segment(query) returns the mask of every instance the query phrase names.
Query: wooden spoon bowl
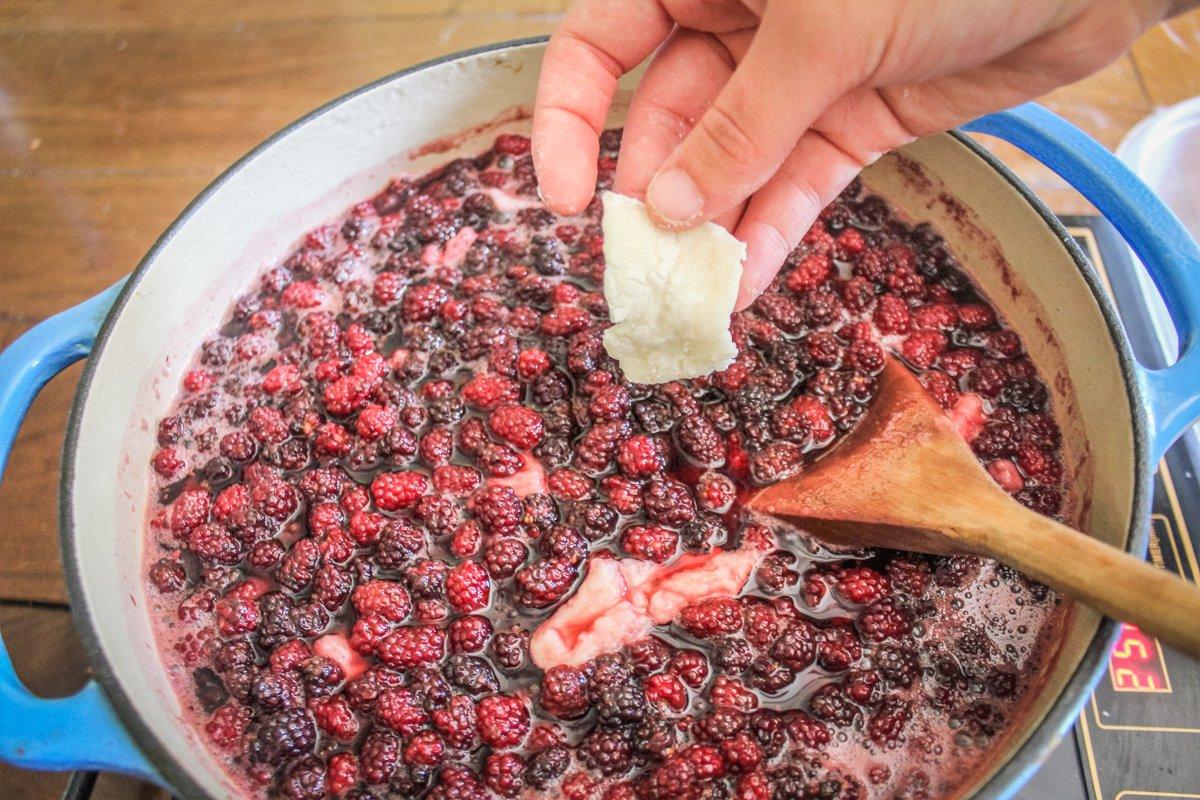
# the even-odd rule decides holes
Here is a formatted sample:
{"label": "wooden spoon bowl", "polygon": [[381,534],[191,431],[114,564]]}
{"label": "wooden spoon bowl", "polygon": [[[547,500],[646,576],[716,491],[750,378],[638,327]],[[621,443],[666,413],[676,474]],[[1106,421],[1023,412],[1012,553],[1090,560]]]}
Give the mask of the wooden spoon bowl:
{"label": "wooden spoon bowl", "polygon": [[1131,623],[1200,659],[1200,589],[1169,573],[1021,505],[993,480],[941,409],[907,368],[890,357],[880,377],[879,390],[863,420],[829,453],[797,475],[756,492],[747,507],[792,522],[833,544],[890,548],[946,555],[971,554],[996,559],[1110,616]]}

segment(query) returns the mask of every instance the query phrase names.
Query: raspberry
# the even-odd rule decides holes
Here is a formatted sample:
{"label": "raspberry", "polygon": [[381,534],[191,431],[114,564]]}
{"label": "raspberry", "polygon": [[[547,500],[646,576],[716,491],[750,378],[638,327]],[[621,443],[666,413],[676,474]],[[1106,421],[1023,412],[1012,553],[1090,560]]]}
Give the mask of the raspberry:
{"label": "raspberry", "polygon": [[889,698],[882,702],[880,706],[871,717],[867,726],[867,731],[871,740],[881,745],[889,744],[900,738],[910,716],[910,705],[907,701]]}
{"label": "raspberry", "polygon": [[514,490],[506,486],[489,486],[474,497],[472,503],[475,514],[488,532],[494,535],[500,535],[514,531],[520,523],[523,516],[523,509],[520,498]]}
{"label": "raspberry", "polygon": [[859,627],[865,637],[872,641],[881,642],[890,638],[898,638],[910,632],[914,620],[911,612],[898,606],[892,600],[880,600],[869,606],[859,618]]}
{"label": "raspberry", "polygon": [[633,478],[647,477],[663,472],[668,462],[668,454],[666,444],[657,437],[639,434],[629,437],[618,446],[617,460],[622,472],[627,476]]}
{"label": "raspberry", "polygon": [[384,438],[392,429],[396,422],[396,415],[393,409],[377,405],[369,405],[361,411],[355,423],[355,429],[359,436],[368,441],[372,441]]}
{"label": "raspberry", "polygon": [[359,729],[359,723],[344,696],[338,695],[327,699],[315,701],[311,706],[318,727],[329,736],[342,741],[350,741],[357,737]]}
{"label": "raspberry", "polygon": [[560,600],[570,588],[578,574],[576,567],[567,561],[555,558],[548,558],[535,563],[516,572],[517,599],[520,604],[533,609],[547,608]]}
{"label": "raspberry", "polygon": [[402,622],[411,612],[412,608],[410,599],[404,587],[397,582],[375,579],[366,582],[354,589],[351,600],[356,610],[360,615],[375,614],[391,622]]}
{"label": "raspberry", "polygon": [[417,767],[435,767],[442,763],[445,752],[445,744],[440,736],[434,731],[421,731],[411,737],[404,746],[402,753],[403,760],[408,764]]}
{"label": "raspberry", "polygon": [[909,329],[911,317],[907,304],[900,298],[892,294],[884,294],[879,297],[877,306],[873,316],[873,321],[882,334],[899,334],[906,333]]}
{"label": "raspberry", "polygon": [[711,471],[706,471],[701,475],[696,488],[696,501],[702,510],[713,513],[722,514],[730,510],[736,497],[737,491],[735,484],[727,477],[719,473]]}
{"label": "raspberry", "polygon": [[524,786],[525,759],[518,754],[505,752],[507,753],[493,753],[488,756],[484,766],[485,784],[494,792],[502,797],[513,798],[519,795]]}
{"label": "raspberry", "polygon": [[475,615],[468,615],[455,619],[450,625],[448,631],[451,649],[457,653],[472,653],[481,651],[491,637],[493,630],[492,625],[487,618]]}
{"label": "raspberry", "polygon": [[593,486],[592,481],[572,469],[566,468],[556,470],[547,477],[547,484],[551,494],[556,498],[564,500],[581,500],[585,498],[591,493]]}
{"label": "raspberry", "polygon": [[217,563],[229,565],[235,564],[242,558],[242,548],[238,541],[217,525],[207,523],[194,526],[187,535],[187,546],[202,560],[208,563]]}
{"label": "raspberry", "polygon": [[1025,475],[1043,484],[1057,484],[1062,478],[1062,466],[1053,455],[1032,444],[1021,443],[1016,448],[1016,463]]}
{"label": "raspberry", "polygon": [[467,750],[477,746],[476,716],[473,700],[463,695],[454,695],[445,708],[434,709],[431,714],[434,727],[451,747]]}
{"label": "raspberry", "polygon": [[514,156],[521,156],[530,152],[531,147],[531,143],[528,137],[518,134],[500,134],[496,139],[492,148],[499,154]]}
{"label": "raspberry", "polygon": [[411,506],[429,489],[429,482],[425,475],[410,471],[401,472],[385,472],[378,475],[371,483],[371,495],[376,506],[385,511],[397,511]]}
{"label": "raspberry", "polygon": [[811,253],[803,258],[785,278],[784,284],[789,291],[799,294],[815,289],[827,280],[833,274],[833,263],[828,255],[821,253]]}
{"label": "raspberry", "polygon": [[450,457],[454,455],[454,437],[449,428],[434,428],[416,441],[416,453],[420,458],[422,463],[435,467],[442,467],[450,462]]}
{"label": "raspberry", "polygon": [[734,633],[742,628],[742,615],[740,606],[735,600],[728,598],[712,598],[684,608],[679,617],[679,625],[690,634],[698,638],[708,638],[716,635]]}
{"label": "raspberry", "polygon": [[902,355],[912,366],[918,369],[925,370],[933,366],[937,359],[947,348],[947,341],[945,335],[938,331],[916,331],[906,337],[901,348]]}
{"label": "raspberry", "polygon": [[291,485],[285,481],[277,479],[270,479],[255,484],[251,489],[251,498],[255,508],[268,517],[279,521],[283,521],[292,515],[296,510],[298,503],[297,493]]}
{"label": "raspberry", "polygon": [[497,694],[482,699],[476,709],[478,731],[483,742],[494,748],[508,748],[520,744],[528,733],[530,725],[528,709],[521,699],[513,695]]}
{"label": "raspberry", "polygon": [[746,601],[744,609],[744,624],[747,641],[759,649],[765,649],[771,646],[783,631],[784,621],[768,603],[759,601]]}
{"label": "raspberry", "polygon": [[861,645],[854,630],[847,625],[838,624],[820,630],[817,645],[817,664],[831,672],[845,671],[862,656]]}
{"label": "raspberry", "polygon": [[601,471],[606,469],[612,464],[621,440],[629,434],[630,426],[626,421],[612,421],[597,424],[586,431],[576,446],[576,457],[579,464],[593,471]]}
{"label": "raspberry", "polygon": [[688,701],[687,692],[682,682],[674,675],[664,673],[649,676],[646,680],[645,685],[646,698],[652,702],[660,702],[677,712],[682,712],[686,706]]}
{"label": "raspberry", "polygon": [[543,677],[539,700],[544,709],[551,715],[560,719],[573,719],[585,713],[589,707],[588,691],[588,679],[582,670],[567,665],[559,665],[548,670]]}
{"label": "raspberry", "polygon": [[676,554],[679,543],[679,537],[676,531],[652,525],[633,525],[623,531],[620,538],[622,548],[636,558],[652,561],[659,564],[664,563]]}
{"label": "raspberry", "polygon": [[857,567],[844,570],[837,576],[837,588],[842,595],[852,603],[859,605],[867,605],[885,596],[890,590],[890,585],[886,577],[870,567]]}
{"label": "raspberry", "polygon": [[491,411],[501,405],[514,402],[520,398],[520,387],[509,379],[499,375],[480,373],[472,377],[467,383],[462,386],[461,393],[462,399],[469,407],[484,411]]}
{"label": "raspberry", "polygon": [[491,584],[488,574],[483,567],[472,561],[465,561],[452,568],[446,578],[446,594],[451,605],[460,612],[472,612],[485,608],[488,604],[491,591]]}
{"label": "raspberry", "polygon": [[442,659],[445,654],[445,632],[434,626],[424,625],[399,628],[382,641],[378,648],[378,657],[389,666],[407,668],[436,663]]}
{"label": "raspberry", "polygon": [[170,529],[177,534],[182,534],[194,528],[207,520],[211,503],[210,495],[207,491],[199,489],[190,489],[181,493],[172,505],[170,515]]}
{"label": "raspberry", "polygon": [[631,408],[631,401],[628,390],[623,386],[617,384],[600,388],[592,397],[588,406],[588,414],[594,420],[599,422],[624,419],[629,413]]}
{"label": "raspberry", "polygon": [[234,702],[229,702],[219,708],[205,725],[205,731],[214,743],[219,747],[228,749],[240,744],[245,733],[252,719],[253,712],[247,707]]}
{"label": "raspberry", "polygon": [[784,711],[785,724],[789,737],[797,743],[811,749],[823,747],[831,741],[831,737],[827,728],[821,722],[802,711],[794,710]]}
{"label": "raspberry", "polygon": [[380,692],[374,706],[373,713],[376,719],[401,736],[409,736],[428,723],[429,716],[421,704],[418,696],[409,688],[390,688]]}
{"label": "raspberry", "polygon": [[521,351],[518,355],[516,368],[519,376],[526,380],[531,380],[547,373],[551,367],[550,357],[541,349],[532,348]]}

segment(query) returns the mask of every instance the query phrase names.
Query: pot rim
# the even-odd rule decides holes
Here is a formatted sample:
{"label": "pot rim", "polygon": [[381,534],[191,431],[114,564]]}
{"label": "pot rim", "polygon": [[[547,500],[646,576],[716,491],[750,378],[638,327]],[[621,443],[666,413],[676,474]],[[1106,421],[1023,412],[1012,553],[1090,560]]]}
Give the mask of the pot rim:
{"label": "pot rim", "polygon": [[[254,147],[209,183],[179,214],[161,234],[130,275],[101,326],[79,382],[66,428],[58,502],[60,541],[74,627],[79,634],[93,674],[130,735],[172,790],[194,799],[208,796],[175,754],[159,741],[113,670],[93,622],[87,597],[81,587],[84,565],[77,546],[76,523],[71,501],[77,475],[76,464],[81,418],[96,370],[115,322],[164,247],[214,193],[266,149],[304,125],[368,91],[429,68],[476,55],[546,43],[549,36],[534,36],[503,41],[449,53],[389,74],[343,94],[281,128]],[[1149,461],[1147,402],[1137,377],[1134,357],[1115,308],[1093,266],[1059,220],[1008,167],[963,132],[954,129],[948,133],[999,174],[1050,227],[1084,278],[1103,316],[1123,375],[1132,412],[1135,464],[1132,521],[1124,549],[1139,555],[1147,549],[1152,466]],[[1030,778],[1077,717],[1101,674],[1108,653],[1115,643],[1119,628],[1115,621],[1105,616],[1076,669],[1049,710],[1012,755],[970,796],[975,800],[1007,800]]]}

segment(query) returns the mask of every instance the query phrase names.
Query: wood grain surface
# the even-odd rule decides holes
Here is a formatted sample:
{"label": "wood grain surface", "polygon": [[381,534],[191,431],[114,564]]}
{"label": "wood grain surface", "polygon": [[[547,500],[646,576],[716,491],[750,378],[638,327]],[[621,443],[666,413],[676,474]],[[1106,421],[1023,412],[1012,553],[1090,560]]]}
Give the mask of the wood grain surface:
{"label": "wood grain surface", "polygon": [[[186,203],[231,162],[290,120],[363,83],[428,58],[493,41],[549,33],[568,4],[567,0],[243,0],[4,0],[0,13],[0,348],[42,318],[91,296],[129,271]],[[0,491],[0,602],[0,625],[31,684],[55,676],[82,680],[82,664],[64,608],[20,605],[22,600],[61,605],[66,599],[57,546],[55,496],[64,425],[79,372],[78,366],[50,382],[26,420]],[[1200,93],[1200,11],[1148,32],[1122,59],[1095,76],[1050,94],[1043,102],[1113,148],[1130,126],[1156,108]],[[1052,173],[1006,145],[991,145],[1059,213],[1086,213],[1090,208]],[[33,776],[0,766],[0,791],[7,800],[57,797],[66,776]],[[105,779],[95,797],[152,797],[131,783]]]}

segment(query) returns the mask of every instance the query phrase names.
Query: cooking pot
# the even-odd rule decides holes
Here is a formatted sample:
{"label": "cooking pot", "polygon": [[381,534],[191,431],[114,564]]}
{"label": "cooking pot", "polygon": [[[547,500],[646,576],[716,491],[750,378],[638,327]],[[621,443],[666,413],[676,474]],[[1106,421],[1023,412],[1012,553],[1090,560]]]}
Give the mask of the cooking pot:
{"label": "cooking pot", "polygon": [[[75,620],[96,679],[73,697],[44,701],[24,690],[0,646],[0,758],[30,769],[111,769],[153,780],[187,798],[236,797],[234,785],[185,721],[157,651],[143,585],[142,547],[150,487],[146,467],[155,448],[155,422],[168,407],[192,355],[263,266],[281,257],[299,234],[334,217],[399,171],[422,171],[457,154],[482,151],[499,131],[526,131],[545,40],[526,40],[485,47],[422,64],[350,93],[275,134],[213,182],[176,220],[126,281],[34,327],[0,355],[0,468],[6,461],[19,423],[40,387],[71,362],[88,357],[66,435],[60,498],[61,543]],[[1174,216],[1134,176],[1094,141],[1040,107],[1029,105],[974,121],[965,129],[999,136],[1023,148],[1072,183],[1117,227],[1146,264],[1169,308],[1183,346],[1177,363],[1159,371],[1138,365],[1096,272],[1055,217],[1017,178],[961,131],[922,138],[870,166],[862,180],[909,217],[933,222],[992,302],[1023,335],[1031,357],[1050,385],[1076,493],[1069,510],[1085,531],[1139,555],[1146,548],[1151,476],[1166,447],[1200,415],[1200,352],[1192,336],[1200,316],[1200,252]],[[1117,627],[1085,607],[1076,609],[1047,680],[968,792],[975,798],[1009,798],[1071,725],[1098,677]],[[637,74],[624,79],[609,124],[621,124]]]}

